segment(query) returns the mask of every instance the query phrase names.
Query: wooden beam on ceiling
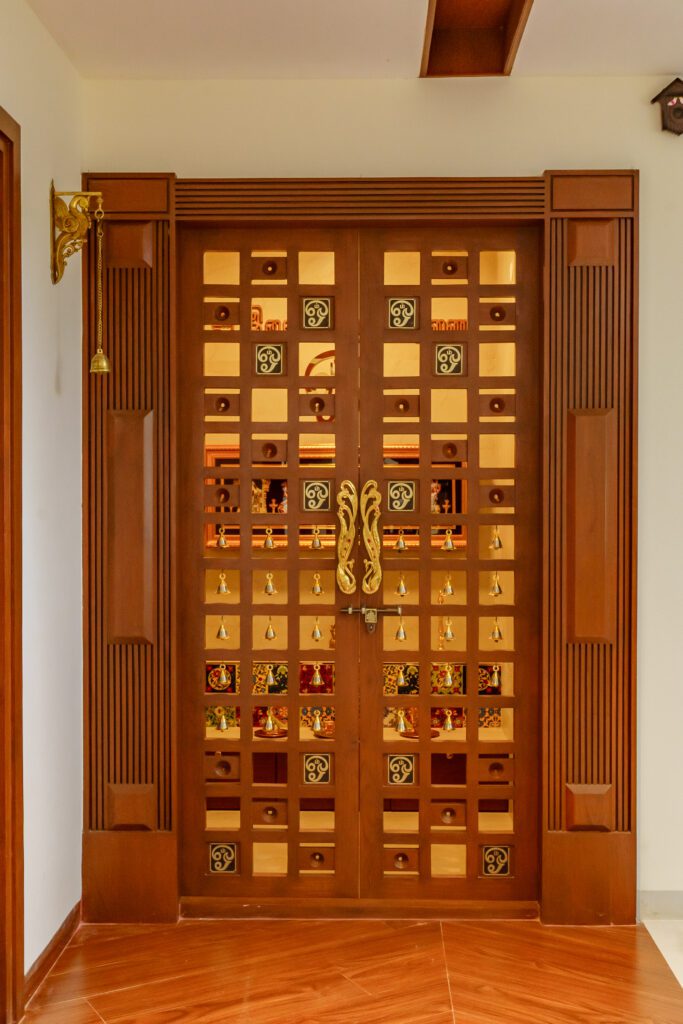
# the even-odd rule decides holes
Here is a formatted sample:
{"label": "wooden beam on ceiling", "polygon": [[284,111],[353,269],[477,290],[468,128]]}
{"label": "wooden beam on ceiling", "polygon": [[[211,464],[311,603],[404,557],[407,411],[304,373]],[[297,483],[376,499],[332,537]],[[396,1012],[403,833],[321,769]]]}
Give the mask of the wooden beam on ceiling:
{"label": "wooden beam on ceiling", "polygon": [[420,77],[498,76],[510,74],[532,5],[534,0],[429,0]]}

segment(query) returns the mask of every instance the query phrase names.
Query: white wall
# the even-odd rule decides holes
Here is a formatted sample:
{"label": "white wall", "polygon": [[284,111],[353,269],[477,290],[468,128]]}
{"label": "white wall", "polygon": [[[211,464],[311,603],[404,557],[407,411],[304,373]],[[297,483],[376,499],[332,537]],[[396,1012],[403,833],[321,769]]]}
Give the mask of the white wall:
{"label": "white wall", "polygon": [[50,283],[48,190],[53,177],[58,188],[79,188],[81,166],[82,88],[74,70],[23,0],[0,0],[0,104],[22,127],[23,358],[24,702],[25,904],[25,966],[33,964],[81,894],[82,758],[81,421],[81,359],[80,259],[57,288]]}
{"label": "white wall", "polygon": [[683,140],[659,130],[659,111],[648,102],[666,81],[644,78],[514,78],[507,80],[423,81],[86,82],[84,169],[102,171],[174,171],[183,176],[534,175],[548,168],[638,168],[642,171],[640,428],[639,727],[639,889],[647,891],[683,890],[683,808],[679,783],[683,696],[680,638],[683,627],[683,530],[678,522],[683,501],[679,427],[683,376],[683,333],[681,329],[681,259],[683,251]]}

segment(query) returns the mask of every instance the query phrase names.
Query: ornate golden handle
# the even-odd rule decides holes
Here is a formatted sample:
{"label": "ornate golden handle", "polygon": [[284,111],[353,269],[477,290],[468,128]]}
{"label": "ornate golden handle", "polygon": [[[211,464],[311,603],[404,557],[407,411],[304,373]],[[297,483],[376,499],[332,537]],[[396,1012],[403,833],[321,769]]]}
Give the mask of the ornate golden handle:
{"label": "ornate golden handle", "polygon": [[368,557],[364,559],[365,572],[362,584],[362,591],[367,594],[373,594],[377,592],[382,580],[382,570],[380,562],[381,546],[379,527],[381,495],[376,480],[368,480],[362,488],[360,500],[360,508],[363,527],[363,539],[366,552]]}
{"label": "ornate golden handle", "polygon": [[337,495],[338,517],[340,524],[340,531],[337,548],[338,560],[336,574],[338,586],[343,593],[348,594],[355,593],[357,586],[355,575],[352,568],[353,562],[351,555],[355,540],[358,509],[358,497],[356,488],[350,480],[343,480]]}

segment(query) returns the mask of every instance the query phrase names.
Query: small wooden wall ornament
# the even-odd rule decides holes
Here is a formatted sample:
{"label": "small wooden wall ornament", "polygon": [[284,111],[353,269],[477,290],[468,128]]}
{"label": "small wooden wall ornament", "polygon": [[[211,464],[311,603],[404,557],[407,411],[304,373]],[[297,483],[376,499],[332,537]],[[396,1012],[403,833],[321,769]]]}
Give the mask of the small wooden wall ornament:
{"label": "small wooden wall ornament", "polygon": [[683,134],[683,80],[676,78],[650,101],[660,103],[662,122],[662,130],[671,132],[677,135]]}

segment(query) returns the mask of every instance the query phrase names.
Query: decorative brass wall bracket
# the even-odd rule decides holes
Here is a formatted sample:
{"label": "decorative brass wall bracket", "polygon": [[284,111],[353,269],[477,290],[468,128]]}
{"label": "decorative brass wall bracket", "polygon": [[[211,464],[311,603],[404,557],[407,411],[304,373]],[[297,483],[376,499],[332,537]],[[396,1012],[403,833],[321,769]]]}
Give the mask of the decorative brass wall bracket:
{"label": "decorative brass wall bracket", "polygon": [[[51,277],[54,285],[61,280],[68,259],[82,249],[88,231],[92,225],[92,218],[90,208],[90,198],[97,198],[97,211],[102,211],[102,192],[57,192],[52,181],[50,193],[51,235]],[[68,205],[62,197],[72,197]]]}

